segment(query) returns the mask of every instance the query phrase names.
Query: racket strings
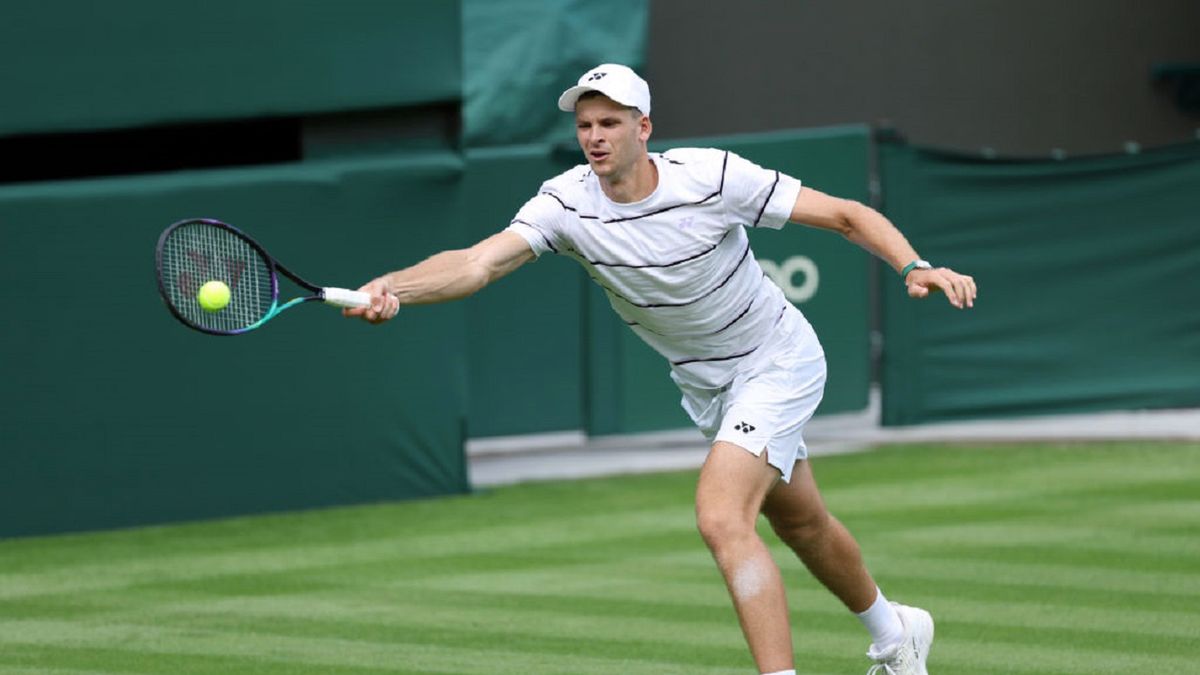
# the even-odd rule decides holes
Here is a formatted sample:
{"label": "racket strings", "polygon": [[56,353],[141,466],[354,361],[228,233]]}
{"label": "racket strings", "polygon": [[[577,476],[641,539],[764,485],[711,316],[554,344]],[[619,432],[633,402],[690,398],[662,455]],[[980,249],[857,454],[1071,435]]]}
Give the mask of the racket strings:
{"label": "racket strings", "polygon": [[[275,298],[275,285],[269,264],[252,245],[230,230],[205,223],[189,223],[175,229],[164,244],[162,277],[170,303],[185,320],[203,328],[224,332],[240,332],[262,320],[271,309]],[[230,290],[230,301],[222,310],[210,312],[202,309],[197,296],[200,289],[208,281],[222,281]]]}

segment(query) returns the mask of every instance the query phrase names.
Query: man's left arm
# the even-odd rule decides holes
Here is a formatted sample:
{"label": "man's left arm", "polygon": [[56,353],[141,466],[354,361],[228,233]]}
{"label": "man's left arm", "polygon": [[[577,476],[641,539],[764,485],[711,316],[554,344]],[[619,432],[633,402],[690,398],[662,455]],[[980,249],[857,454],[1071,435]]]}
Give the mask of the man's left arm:
{"label": "man's left arm", "polygon": [[[888,263],[899,274],[921,258],[904,236],[885,216],[860,202],[834,197],[804,186],[800,191],[789,217],[790,221],[836,232]],[[943,267],[926,269],[916,268],[909,269],[904,280],[910,297],[925,298],[933,290],[942,290],[952,305],[959,308],[972,307],[976,294],[976,286],[973,278]]]}

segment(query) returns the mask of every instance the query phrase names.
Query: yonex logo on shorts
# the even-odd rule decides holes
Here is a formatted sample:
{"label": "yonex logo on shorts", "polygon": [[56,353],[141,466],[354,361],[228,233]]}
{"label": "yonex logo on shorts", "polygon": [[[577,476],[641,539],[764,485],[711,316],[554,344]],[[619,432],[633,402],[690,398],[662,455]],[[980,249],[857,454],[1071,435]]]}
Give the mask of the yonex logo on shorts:
{"label": "yonex logo on shorts", "polygon": [[744,433],[748,433],[754,431],[755,427],[745,422],[739,422],[739,424],[735,425],[735,430],[741,431]]}

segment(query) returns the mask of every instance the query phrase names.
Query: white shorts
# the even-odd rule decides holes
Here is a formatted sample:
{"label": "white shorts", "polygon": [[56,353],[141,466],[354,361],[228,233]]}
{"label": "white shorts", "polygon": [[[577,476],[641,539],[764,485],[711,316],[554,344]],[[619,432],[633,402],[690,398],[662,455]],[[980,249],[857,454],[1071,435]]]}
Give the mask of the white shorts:
{"label": "white shorts", "polygon": [[789,481],[795,462],[808,456],[802,433],[804,426],[813,415],[822,398],[826,376],[826,366],[824,353],[811,326],[799,311],[790,305],[770,338],[737,366],[733,381],[720,389],[704,389],[676,381],[682,393],[682,406],[710,442],[723,441],[732,443],[759,457],[766,449],[768,462],[779,470],[785,482]]}

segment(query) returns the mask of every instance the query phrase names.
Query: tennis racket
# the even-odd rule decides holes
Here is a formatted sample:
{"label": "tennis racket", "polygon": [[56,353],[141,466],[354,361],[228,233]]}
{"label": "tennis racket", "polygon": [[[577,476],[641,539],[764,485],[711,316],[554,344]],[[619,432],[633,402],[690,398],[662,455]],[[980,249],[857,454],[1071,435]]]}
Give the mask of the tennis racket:
{"label": "tennis racket", "polygon": [[[212,219],[189,219],[172,224],[160,236],[156,249],[156,264],[159,290],[171,314],[189,328],[213,335],[238,335],[257,329],[286,310],[304,303],[317,300],[339,307],[369,307],[370,294],[341,288],[322,288],[306,281],[271,257],[260,244],[233,226]],[[198,297],[201,287],[210,282],[220,282],[228,288],[228,302],[219,309],[204,309]],[[295,298],[279,304],[279,272],[313,294]]]}

